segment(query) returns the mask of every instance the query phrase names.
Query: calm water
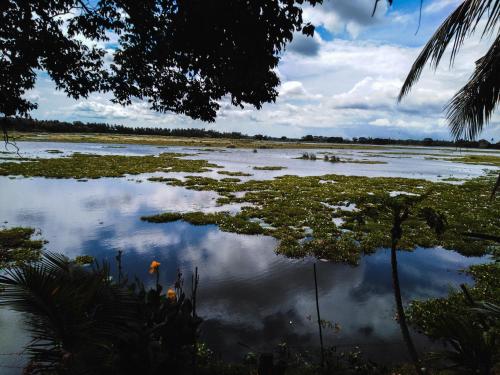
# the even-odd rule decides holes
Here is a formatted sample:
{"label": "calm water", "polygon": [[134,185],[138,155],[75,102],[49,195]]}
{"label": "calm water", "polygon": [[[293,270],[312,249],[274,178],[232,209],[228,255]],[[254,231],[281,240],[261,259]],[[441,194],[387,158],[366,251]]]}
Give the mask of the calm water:
{"label": "calm water", "polygon": [[[113,260],[118,248],[124,251],[123,265],[130,276],[136,275],[152,283],[147,270],[152,259],[161,261],[163,283],[172,283],[179,267],[188,281],[196,265],[200,272],[199,313],[205,320],[202,329],[202,338],[215,350],[222,353],[229,359],[238,359],[251,348],[256,351],[272,350],[278,342],[287,341],[291,346],[302,347],[318,344],[315,319],[313,259],[292,260],[275,254],[276,240],[266,236],[248,236],[222,232],[215,226],[193,226],[184,222],[158,224],[141,222],[139,217],[167,210],[191,211],[198,210],[238,210],[237,206],[215,207],[216,193],[193,191],[146,181],[146,175],[127,178],[90,180],[85,182],[39,178],[0,178],[0,219],[4,226],[32,226],[41,230],[41,236],[49,241],[46,249],[64,253],[71,257],[81,254],[89,254],[101,259]],[[359,267],[318,262],[320,302],[322,318],[340,324],[340,332],[326,329],[326,343],[344,349],[358,345],[369,355],[378,359],[398,357],[404,359],[406,355],[398,326],[394,320],[395,309],[392,291],[389,252],[382,250],[373,255],[363,257]],[[291,159],[300,155],[301,150],[260,150],[256,155],[249,150],[231,151],[207,152],[191,157],[203,158],[225,166],[226,170],[249,171],[256,178],[269,178],[281,174],[318,175],[329,173],[368,175],[420,177],[434,180],[451,176],[466,178],[481,175],[484,166],[471,166],[426,159],[422,156],[401,159],[378,157],[390,163],[383,165],[346,164],[342,165]],[[437,249],[419,249],[399,254],[400,276],[405,301],[445,295],[451,287],[471,280],[459,270],[487,260],[479,258],[466,258],[454,252]],[[160,149],[150,146],[129,146],[117,149],[102,145],[22,143],[22,150],[26,155],[51,157],[43,151],[49,149],[102,153],[146,154],[176,150],[180,148]],[[6,310],[0,310],[0,354],[19,352],[28,338],[22,331],[22,321],[18,315]],[[0,373],[18,373],[23,357],[0,355]],[[251,170],[252,165],[288,165],[288,170],[276,172],[259,172]],[[366,158],[366,152],[348,150],[341,152],[355,158]],[[430,344],[422,338],[416,337],[420,348]]]}

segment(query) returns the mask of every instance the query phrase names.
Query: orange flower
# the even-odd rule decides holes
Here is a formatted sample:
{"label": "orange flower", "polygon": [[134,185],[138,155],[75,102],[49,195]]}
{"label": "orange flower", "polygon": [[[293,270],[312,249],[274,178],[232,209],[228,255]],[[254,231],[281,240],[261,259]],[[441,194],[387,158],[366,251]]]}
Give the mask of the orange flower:
{"label": "orange flower", "polygon": [[167,298],[171,301],[175,301],[176,299],[176,294],[175,290],[174,290],[171,288],[169,288],[167,292]]}
{"label": "orange flower", "polygon": [[149,272],[151,274],[152,274],[158,271],[159,265],[160,267],[160,262],[154,261],[152,261],[150,265]]}

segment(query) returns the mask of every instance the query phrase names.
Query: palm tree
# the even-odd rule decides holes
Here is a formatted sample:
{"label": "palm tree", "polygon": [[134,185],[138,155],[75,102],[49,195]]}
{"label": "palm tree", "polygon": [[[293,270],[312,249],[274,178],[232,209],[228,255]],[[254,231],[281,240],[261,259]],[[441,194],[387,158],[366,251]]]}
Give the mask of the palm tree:
{"label": "palm tree", "polygon": [[109,358],[115,358],[119,351],[118,343],[127,342],[129,337],[140,330],[136,298],[127,290],[110,282],[108,266],[100,267],[90,272],[61,255],[46,252],[39,262],[22,264],[17,267],[9,268],[0,276],[0,306],[4,305],[27,315],[26,326],[33,339],[27,348],[31,359],[28,373],[100,373],[101,368],[113,367]]}
{"label": "palm tree", "polygon": [[[141,282],[129,283],[126,278],[117,284],[111,277],[109,265],[95,262],[89,267],[84,267],[62,255],[46,252],[39,261],[27,263],[5,269],[0,276],[0,306],[7,306],[26,315],[26,327],[33,339],[26,348],[31,360],[25,372],[31,374],[115,374],[143,374],[152,375],[165,374],[167,367],[171,373],[182,374],[191,373],[196,364],[193,359],[196,337],[201,320],[197,315],[193,306],[198,282],[197,271],[193,279],[192,298],[186,298],[180,281],[176,281],[176,291],[169,289],[167,293],[162,292],[162,287],[158,283],[156,288],[147,290]],[[117,258],[121,262],[121,252]]]}
{"label": "palm tree", "polygon": [[442,24],[427,43],[413,65],[401,89],[398,99],[400,102],[403,97],[409,93],[412,87],[418,80],[426,64],[429,63],[433,69],[437,68],[446,50],[451,43],[450,65],[452,65],[466,38],[482,28],[481,37],[493,36],[494,40],[486,54],[477,61],[475,69],[469,80],[453,97],[446,107],[446,114],[452,135],[456,139],[465,138],[473,141],[488,123],[500,99],[500,33],[497,27],[500,20],[500,0],[464,0],[457,8]]}

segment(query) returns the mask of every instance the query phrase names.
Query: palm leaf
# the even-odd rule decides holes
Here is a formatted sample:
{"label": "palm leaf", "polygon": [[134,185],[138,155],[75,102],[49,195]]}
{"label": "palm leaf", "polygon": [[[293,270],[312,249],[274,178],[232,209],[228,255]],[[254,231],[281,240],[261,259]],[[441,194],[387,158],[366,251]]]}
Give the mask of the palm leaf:
{"label": "palm leaf", "polygon": [[452,135],[456,139],[464,138],[469,139],[475,139],[482,130],[485,123],[489,121],[497,104],[500,99],[500,33],[489,50],[482,58],[477,61],[475,71],[465,86],[457,92],[446,108]]}
{"label": "palm leaf", "polygon": [[399,101],[408,93],[419,78],[426,64],[430,61],[431,67],[435,69],[439,64],[449,44],[453,42],[450,58],[450,65],[452,65],[456,56],[464,42],[465,38],[475,32],[479,21],[486,14],[487,20],[483,30],[482,36],[492,32],[496,26],[500,19],[500,0],[465,0],[443,23],[429,40],[413,65],[403,85],[398,98]]}
{"label": "palm leaf", "polygon": [[55,370],[65,356],[70,355],[73,363],[72,369],[77,368],[86,373],[91,373],[106,360],[113,357],[110,353],[116,350],[116,343],[127,340],[130,336],[139,331],[140,326],[137,322],[137,299],[127,290],[109,282],[109,268],[105,265],[89,271],[71,262],[64,256],[51,253],[46,253],[40,262],[6,270],[0,278],[0,286],[2,290],[0,297],[0,305],[6,305],[15,310],[29,314],[29,318],[26,323],[29,331],[34,339],[27,349],[31,354],[32,361],[40,372]]}

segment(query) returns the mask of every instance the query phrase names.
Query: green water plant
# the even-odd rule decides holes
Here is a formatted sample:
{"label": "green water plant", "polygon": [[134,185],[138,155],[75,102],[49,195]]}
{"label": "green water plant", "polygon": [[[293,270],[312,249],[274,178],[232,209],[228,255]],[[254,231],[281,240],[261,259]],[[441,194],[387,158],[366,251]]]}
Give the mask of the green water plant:
{"label": "green water plant", "polygon": [[186,154],[170,153],[163,153],[159,155],[135,156],[82,154],[76,153],[68,157],[33,160],[19,163],[10,162],[0,163],[0,175],[21,175],[27,177],[71,178],[75,179],[109,177],[121,177],[127,174],[135,174],[155,172],[186,172],[197,173],[209,171],[216,166],[204,160],[191,160],[181,158]]}
{"label": "green water plant", "polygon": [[278,166],[254,166],[253,169],[256,170],[274,171],[286,169],[288,167]]}
{"label": "green water plant", "polygon": [[221,171],[217,171],[218,174],[230,176],[251,176],[253,175],[248,173],[237,171],[227,171],[223,170]]}
{"label": "green water plant", "polygon": [[[335,261],[357,263],[361,254],[372,252],[379,248],[391,246],[392,215],[379,205],[380,199],[391,193],[413,196],[423,195],[424,199],[418,203],[416,209],[430,208],[447,218],[447,231],[438,237],[424,220],[411,217],[403,223],[403,234],[398,244],[400,249],[411,250],[418,246],[424,247],[441,246],[468,255],[480,255],[495,249],[499,246],[487,239],[476,241],[461,234],[469,232],[495,233],[500,225],[500,199],[490,200],[493,175],[466,181],[460,185],[414,179],[331,175],[304,177],[286,175],[270,180],[251,180],[238,183],[197,176],[188,176],[183,180],[172,180],[167,184],[203,191],[215,191],[221,196],[217,202],[222,205],[233,203],[246,204],[236,216],[223,211],[217,215],[198,213],[196,222],[223,223],[222,230],[245,234],[248,221],[259,219],[273,228],[264,228],[257,232],[275,237],[280,241],[276,251],[289,256],[303,256],[309,254]],[[147,220],[161,222],[161,215]],[[190,217],[183,214],[183,220],[190,221]],[[370,211],[374,214],[366,215]]]}
{"label": "green water plant", "polygon": [[14,228],[0,229],[0,269],[38,260],[41,254],[42,249],[45,243],[43,240],[36,240],[31,238],[35,233],[35,228],[15,227]]}

